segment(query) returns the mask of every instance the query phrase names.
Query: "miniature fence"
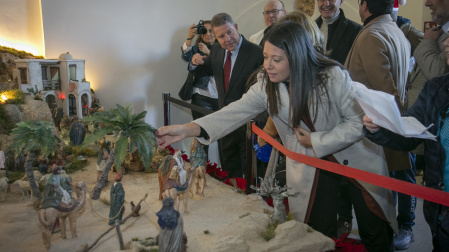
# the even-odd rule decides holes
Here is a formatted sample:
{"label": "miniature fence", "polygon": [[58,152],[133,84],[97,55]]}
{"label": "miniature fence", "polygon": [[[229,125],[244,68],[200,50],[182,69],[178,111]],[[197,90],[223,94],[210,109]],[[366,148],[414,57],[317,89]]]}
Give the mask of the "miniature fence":
{"label": "miniature fence", "polygon": [[[251,125],[253,121],[247,122],[246,139],[246,169],[245,173],[246,183],[245,193],[249,194],[253,190],[249,187],[257,181],[253,178],[257,178],[256,155],[254,150],[252,146],[252,141],[254,134],[251,130]],[[178,105],[195,111],[207,115],[213,113],[214,111],[195,105],[185,102],[175,98],[170,97],[170,93],[163,93],[162,96],[164,106],[164,126],[171,125],[170,120],[170,104],[173,103]]]}

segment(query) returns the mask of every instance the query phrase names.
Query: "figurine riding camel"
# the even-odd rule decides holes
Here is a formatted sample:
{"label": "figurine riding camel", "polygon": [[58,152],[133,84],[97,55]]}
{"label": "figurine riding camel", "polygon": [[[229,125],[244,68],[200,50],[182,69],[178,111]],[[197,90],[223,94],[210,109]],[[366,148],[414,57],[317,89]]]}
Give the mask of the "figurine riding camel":
{"label": "figurine riding camel", "polygon": [[61,235],[64,240],[66,237],[66,218],[69,218],[71,233],[73,238],[77,237],[76,227],[76,223],[78,215],[78,211],[84,206],[86,195],[86,186],[84,182],[78,182],[76,185],[77,200],[71,196],[71,180],[65,178],[60,175],[62,168],[59,166],[54,165],[52,168],[52,173],[45,187],[43,197],[41,208],[38,213],[42,235],[45,247],[49,251],[51,244],[51,238],[55,222],[58,217],[61,221]]}
{"label": "figurine riding camel", "polygon": [[167,156],[160,166],[158,170],[158,174],[160,189],[159,199],[162,200],[163,198],[170,197],[174,199],[175,203],[175,209],[179,210],[180,198],[183,197],[184,208],[184,212],[187,212],[188,193],[192,180],[194,170],[190,168],[186,170],[183,160],[181,156],[181,153],[178,149],[173,156],[169,155]]}
{"label": "figurine riding camel", "polygon": [[204,147],[195,137],[191,145],[190,154],[190,163],[191,167],[194,171],[194,177],[195,193],[197,195],[204,197],[204,189],[207,185],[206,180],[206,170],[207,156],[204,150]]}

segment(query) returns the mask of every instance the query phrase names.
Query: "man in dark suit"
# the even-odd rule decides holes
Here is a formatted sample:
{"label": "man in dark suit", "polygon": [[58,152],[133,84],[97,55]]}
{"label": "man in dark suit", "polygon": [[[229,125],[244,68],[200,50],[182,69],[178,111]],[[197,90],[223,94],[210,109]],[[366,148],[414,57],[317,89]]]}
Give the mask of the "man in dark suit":
{"label": "man in dark suit", "polygon": [[329,57],[337,61],[342,64],[344,64],[347,56],[355,39],[360,31],[364,28],[362,26],[346,18],[343,11],[340,7],[344,0],[324,1],[317,0],[318,8],[320,12],[320,16],[315,20],[325,38],[325,49],[330,52]]}
{"label": "man in dark suit", "polygon": [[[227,13],[219,13],[212,18],[211,25],[214,31],[218,43],[213,45],[209,56],[194,55],[188,69],[196,72],[197,76],[208,76],[213,75],[215,79],[218,93],[219,109],[241,98],[245,91],[245,86],[249,77],[263,62],[263,57],[262,48],[246,40],[238,31],[238,27]],[[229,171],[231,177],[242,177],[245,170],[246,164],[245,127],[241,127],[220,140],[220,160],[223,169]]]}
{"label": "man in dark suit", "polygon": [[[315,20],[320,30],[324,36],[325,44],[325,50],[329,52],[329,58],[337,61],[341,64],[344,64],[348,54],[358,34],[364,27],[346,18],[342,9],[340,8],[344,0],[325,1],[317,0],[317,4],[320,16]],[[342,184],[340,191],[340,199],[338,213],[339,217],[338,222],[337,237],[342,237],[340,236],[351,231],[352,227],[352,203],[348,194],[348,189],[350,185],[346,183],[347,184]]]}

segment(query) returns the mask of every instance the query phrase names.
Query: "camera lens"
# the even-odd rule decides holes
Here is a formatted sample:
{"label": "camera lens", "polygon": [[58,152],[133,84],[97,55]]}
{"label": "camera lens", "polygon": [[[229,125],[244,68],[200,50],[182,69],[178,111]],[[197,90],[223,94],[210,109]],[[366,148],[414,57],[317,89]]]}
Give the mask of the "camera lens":
{"label": "camera lens", "polygon": [[201,34],[200,35],[208,33],[207,32],[207,30],[204,25],[204,21],[202,20],[201,19],[196,27],[197,29],[197,34]]}
{"label": "camera lens", "polygon": [[207,29],[203,26],[201,27],[197,27],[197,33],[200,34],[206,34],[207,33]]}

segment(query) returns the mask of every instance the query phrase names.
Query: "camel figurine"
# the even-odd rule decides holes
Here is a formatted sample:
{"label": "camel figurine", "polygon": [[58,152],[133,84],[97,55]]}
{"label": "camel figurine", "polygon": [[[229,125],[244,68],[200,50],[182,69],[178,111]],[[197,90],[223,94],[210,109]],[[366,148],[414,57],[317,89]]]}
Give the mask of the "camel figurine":
{"label": "camel figurine", "polygon": [[68,216],[69,220],[71,233],[73,238],[77,237],[76,224],[77,219],[78,215],[78,211],[84,206],[86,198],[86,185],[84,181],[76,183],[75,187],[77,198],[78,203],[75,208],[67,212],[61,211],[54,207],[51,207],[39,210],[38,215],[41,230],[44,244],[48,252],[50,249],[51,243],[51,239],[53,228],[57,218],[60,218],[61,235],[64,240],[66,237],[66,219]]}
{"label": "camel figurine", "polygon": [[192,168],[185,169],[185,166],[181,156],[181,153],[178,149],[171,158],[167,156],[159,168],[158,174],[159,178],[160,188],[160,195],[164,198],[171,197],[174,201],[175,209],[179,211],[179,207],[181,199],[183,200],[184,208],[184,212],[187,213],[188,192],[191,184],[194,172]]}
{"label": "camel figurine", "polygon": [[191,145],[190,154],[190,163],[191,167],[194,171],[194,181],[192,189],[195,189],[195,194],[204,197],[204,189],[207,185],[206,180],[206,168],[207,156],[204,150],[204,147],[195,137]]}

